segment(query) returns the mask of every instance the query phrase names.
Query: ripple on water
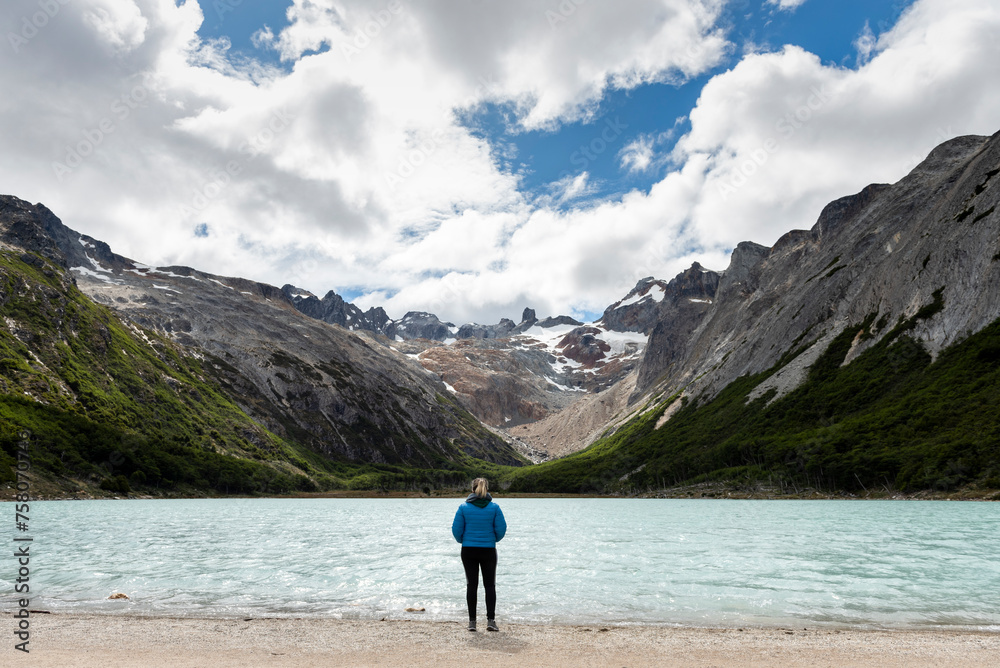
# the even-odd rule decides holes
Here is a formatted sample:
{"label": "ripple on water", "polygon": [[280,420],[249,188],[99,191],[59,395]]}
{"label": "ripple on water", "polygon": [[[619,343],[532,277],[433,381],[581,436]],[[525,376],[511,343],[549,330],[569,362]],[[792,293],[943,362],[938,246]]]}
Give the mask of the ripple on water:
{"label": "ripple on water", "polygon": [[[509,523],[508,537],[499,545],[498,604],[504,620],[534,622],[730,625],[807,623],[901,628],[953,626],[1000,630],[1000,563],[1000,506],[992,503],[570,499],[499,499]],[[230,499],[222,500],[43,502],[33,504],[37,571],[33,571],[33,605],[53,610],[218,616],[301,615],[358,618],[407,615],[405,607],[425,607],[424,619],[461,619],[465,616],[464,573],[449,526],[460,499]],[[106,601],[113,591],[125,591],[131,601]]]}

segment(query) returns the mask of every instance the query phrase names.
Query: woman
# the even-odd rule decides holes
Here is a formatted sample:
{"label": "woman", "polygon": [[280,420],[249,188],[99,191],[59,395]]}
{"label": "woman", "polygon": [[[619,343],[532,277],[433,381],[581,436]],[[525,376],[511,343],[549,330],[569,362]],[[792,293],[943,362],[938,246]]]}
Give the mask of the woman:
{"label": "woman", "polygon": [[499,631],[495,619],[495,605],[496,601],[495,578],[497,563],[496,543],[504,537],[507,525],[500,507],[493,502],[488,490],[488,481],[484,478],[477,478],[472,483],[472,492],[457,510],[453,523],[452,530],[455,539],[462,544],[461,556],[467,580],[467,601],[469,613],[469,631],[476,632],[476,615],[479,572],[481,568],[486,596],[488,631]]}

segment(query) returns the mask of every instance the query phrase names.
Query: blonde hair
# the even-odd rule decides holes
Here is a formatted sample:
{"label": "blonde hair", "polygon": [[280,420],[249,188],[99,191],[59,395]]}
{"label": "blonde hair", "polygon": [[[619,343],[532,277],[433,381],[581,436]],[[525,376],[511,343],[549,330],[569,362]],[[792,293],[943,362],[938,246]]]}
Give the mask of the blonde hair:
{"label": "blonde hair", "polygon": [[479,498],[485,498],[488,494],[488,481],[484,478],[477,478],[472,481],[472,492]]}

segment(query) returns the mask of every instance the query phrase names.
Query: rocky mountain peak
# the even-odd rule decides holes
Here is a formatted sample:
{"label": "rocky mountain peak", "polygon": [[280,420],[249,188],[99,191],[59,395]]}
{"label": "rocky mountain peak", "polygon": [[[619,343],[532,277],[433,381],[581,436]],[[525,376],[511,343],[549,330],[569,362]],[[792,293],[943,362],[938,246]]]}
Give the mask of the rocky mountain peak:
{"label": "rocky mountain peak", "polygon": [[627,295],[607,308],[598,322],[610,330],[622,332],[639,332],[649,335],[660,319],[664,308],[669,308],[681,299],[695,300],[704,303],[711,303],[718,285],[720,274],[704,268],[696,261],[691,267],[679,274],[669,282],[651,277],[642,278]]}

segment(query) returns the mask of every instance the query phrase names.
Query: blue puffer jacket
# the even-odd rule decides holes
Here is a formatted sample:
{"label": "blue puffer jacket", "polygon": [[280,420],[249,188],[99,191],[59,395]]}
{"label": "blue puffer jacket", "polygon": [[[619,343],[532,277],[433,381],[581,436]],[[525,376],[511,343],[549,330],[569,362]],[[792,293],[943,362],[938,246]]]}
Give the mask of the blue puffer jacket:
{"label": "blue puffer jacket", "polygon": [[478,499],[475,494],[470,494],[466,501],[459,506],[453,522],[452,531],[456,541],[467,547],[483,547],[492,548],[504,537],[507,527],[502,511],[489,495],[484,499]]}

